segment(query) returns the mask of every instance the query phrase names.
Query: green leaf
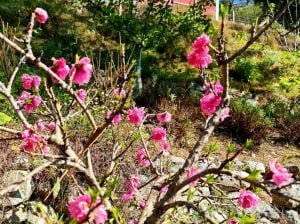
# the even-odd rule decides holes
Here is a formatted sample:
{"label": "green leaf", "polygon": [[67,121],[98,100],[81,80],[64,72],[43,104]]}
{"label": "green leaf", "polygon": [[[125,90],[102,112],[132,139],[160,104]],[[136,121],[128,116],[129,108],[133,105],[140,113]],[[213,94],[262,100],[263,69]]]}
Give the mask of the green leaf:
{"label": "green leaf", "polygon": [[254,144],[252,140],[251,139],[247,139],[244,145],[245,148],[248,149],[253,149],[254,148]]}
{"label": "green leaf", "polygon": [[250,216],[244,215],[241,219],[241,224],[251,224],[255,223],[256,218],[256,214],[254,212],[254,214]]}
{"label": "green leaf", "polygon": [[254,169],[249,175],[247,178],[248,180],[257,181],[255,180],[260,180],[261,179],[261,175],[262,171],[260,170],[258,170]]}
{"label": "green leaf", "polygon": [[9,120],[10,122],[12,118],[9,116],[1,112],[0,113],[0,125],[3,125],[9,122]]}
{"label": "green leaf", "polygon": [[207,176],[207,177],[205,181],[205,183],[212,183],[217,181],[215,175],[211,174],[210,174],[208,175]]}
{"label": "green leaf", "polygon": [[2,94],[0,92],[0,100],[6,99],[6,97]]}
{"label": "green leaf", "polygon": [[58,178],[54,186],[53,192],[53,196],[55,199],[58,195],[61,188],[60,180]]}
{"label": "green leaf", "polygon": [[220,4],[220,13],[224,18],[227,14],[228,15],[229,10],[229,6],[226,4],[227,5],[223,4]]}
{"label": "green leaf", "polygon": [[231,153],[235,151],[235,148],[233,144],[229,143],[227,147],[228,154],[229,153]]}
{"label": "green leaf", "polygon": [[195,191],[191,188],[189,188],[187,197],[187,201],[189,201],[193,199]]}
{"label": "green leaf", "polygon": [[217,151],[219,146],[218,145],[218,144],[219,143],[215,142],[211,144],[210,143],[208,151],[209,153],[213,153]]}

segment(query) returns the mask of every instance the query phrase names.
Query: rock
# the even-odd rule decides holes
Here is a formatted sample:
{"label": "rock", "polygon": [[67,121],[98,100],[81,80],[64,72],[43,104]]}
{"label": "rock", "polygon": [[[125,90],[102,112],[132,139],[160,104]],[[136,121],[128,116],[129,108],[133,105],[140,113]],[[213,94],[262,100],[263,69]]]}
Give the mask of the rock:
{"label": "rock", "polygon": [[298,212],[294,210],[290,210],[286,211],[286,217],[288,224],[300,224],[300,216]]}
{"label": "rock", "polygon": [[25,169],[29,167],[30,164],[29,163],[28,157],[27,159],[25,156],[20,156],[18,157],[13,159],[13,164],[16,165],[17,169],[22,169],[26,168]]}
{"label": "rock", "polygon": [[245,170],[251,172],[254,170],[259,170],[263,173],[265,173],[266,169],[264,164],[260,162],[250,161],[245,161],[245,165],[249,168]]}
{"label": "rock", "polygon": [[24,205],[21,205],[17,207],[10,210],[5,213],[5,218],[6,222],[14,224],[17,223],[21,223],[26,221],[27,219],[27,214],[26,209]]}
{"label": "rock", "polygon": [[178,157],[171,155],[168,157],[171,162],[179,166],[182,166],[184,164],[185,160],[184,158]]}
{"label": "rock", "polygon": [[18,224],[16,223],[26,222],[27,224],[31,224],[46,223],[45,219],[42,217],[48,217],[49,219],[53,219],[53,222],[56,218],[56,216],[54,210],[49,206],[47,206],[40,202],[36,201],[30,201],[32,202],[25,203],[21,205],[6,212],[5,216],[5,220],[7,223]]}
{"label": "rock", "polygon": [[229,176],[224,175],[219,178],[219,188],[224,191],[230,192],[237,191],[240,189],[240,182],[236,179],[230,176]]}
{"label": "rock", "polygon": [[168,167],[168,172],[173,173],[177,172],[179,168],[180,169],[181,168],[185,161],[186,160],[180,157],[178,157],[171,155],[167,158],[169,158],[170,165],[168,166],[169,168]]}
{"label": "rock", "polygon": [[[279,223],[281,218],[279,214],[278,214],[274,208],[273,208],[267,203],[261,200],[260,199],[259,205],[256,207],[249,210],[252,213],[256,213],[258,219],[259,216],[261,220],[262,219],[264,218],[272,222],[268,222],[270,223]],[[261,223],[263,222],[258,222]],[[266,223],[268,223],[267,221]]]}
{"label": "rock", "polygon": [[[300,204],[300,184],[294,184],[284,188],[278,190],[276,189],[271,190],[271,191],[273,195],[273,203],[279,207],[289,208],[290,209],[298,207]],[[297,200],[297,201],[290,199],[293,198]]]}
{"label": "rock", "polygon": [[[16,190],[7,195],[7,197],[3,199],[5,200],[0,200],[0,205],[1,207],[14,206],[19,204],[25,201],[29,200],[33,192],[32,178],[30,178],[24,182],[17,187]],[[26,176],[29,172],[20,170],[12,170],[8,172],[2,177],[2,184],[0,185],[0,189],[4,189],[7,186],[14,182],[18,181]]]}

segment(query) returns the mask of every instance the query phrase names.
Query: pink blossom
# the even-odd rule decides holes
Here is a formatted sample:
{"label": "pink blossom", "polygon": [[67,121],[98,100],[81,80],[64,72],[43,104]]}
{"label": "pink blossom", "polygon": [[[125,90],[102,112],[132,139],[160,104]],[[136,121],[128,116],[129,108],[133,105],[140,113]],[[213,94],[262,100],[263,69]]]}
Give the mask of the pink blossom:
{"label": "pink blossom", "polygon": [[207,35],[205,34],[203,34],[195,40],[192,45],[195,50],[202,52],[207,52],[209,51],[209,47],[208,47],[211,43],[211,41]]}
{"label": "pink blossom", "polygon": [[[114,116],[112,120],[113,125],[118,125],[122,119],[122,115],[121,114],[118,114],[114,115]],[[113,112],[109,111],[106,113],[106,118],[107,120],[111,119],[112,113]]]}
{"label": "pink blossom", "polygon": [[221,114],[221,121],[224,121],[228,116],[229,118],[229,115],[230,109],[227,107],[226,107],[222,109]]}
{"label": "pink blossom", "polygon": [[32,83],[33,79],[30,75],[26,74],[23,74],[22,77],[22,85],[24,89],[30,90],[32,87]]}
{"label": "pink blossom", "polygon": [[138,177],[134,175],[132,175],[126,179],[125,184],[128,190],[122,195],[123,200],[127,201],[133,199],[133,197],[140,191],[137,189],[140,183],[140,181]]}
{"label": "pink blossom", "polygon": [[240,192],[238,200],[238,205],[243,208],[246,209],[248,209],[257,206],[259,202],[258,198],[255,194],[250,191],[242,190],[240,190]]}
{"label": "pink blossom", "polygon": [[76,94],[77,94],[78,97],[82,103],[84,103],[86,98],[86,90],[82,89],[79,89]]}
{"label": "pink blossom", "polygon": [[41,120],[40,119],[37,123],[37,126],[40,131],[45,131],[46,129],[46,125],[45,121]]}
{"label": "pink blossom", "polygon": [[138,151],[136,159],[137,159],[138,163],[144,167],[149,167],[150,163],[149,159],[147,157],[146,152],[144,148],[140,148]]}
{"label": "pink blossom", "polygon": [[156,116],[158,121],[161,123],[169,122],[171,119],[171,114],[167,112],[165,112],[163,113],[157,114]]}
{"label": "pink blossom", "polygon": [[216,111],[218,106],[220,105],[221,101],[221,97],[217,96],[214,95],[214,93],[210,93],[205,95],[204,95],[200,101],[200,106],[203,113],[207,116],[211,116]]}
{"label": "pink blossom", "polygon": [[228,221],[229,224],[238,224],[238,221],[237,220],[233,218],[229,218]]}
{"label": "pink blossom", "polygon": [[26,102],[24,106],[25,110],[25,112],[29,114],[30,113],[36,109],[40,104],[41,102],[41,98],[39,96],[35,96],[33,95],[30,99],[29,97],[27,101],[26,99]]}
{"label": "pink blossom", "polygon": [[41,78],[39,76],[35,75],[33,75],[32,78],[33,78],[32,83],[32,87],[34,88],[38,88],[39,87],[41,82]]}
{"label": "pink blossom", "polygon": [[151,138],[152,139],[155,141],[159,142],[161,141],[165,141],[166,139],[166,131],[165,129],[160,127],[157,127],[152,129]]}
{"label": "pink blossom", "polygon": [[169,143],[166,141],[165,140],[162,144],[162,150],[165,151],[169,151],[170,147]]}
{"label": "pink blossom", "polygon": [[71,69],[72,79],[73,82],[79,85],[87,84],[89,81],[92,75],[92,67],[90,58],[86,57],[84,57],[80,59],[75,65],[73,64]]}
{"label": "pink blossom", "polygon": [[211,82],[206,84],[205,87],[206,91],[205,94],[214,93],[219,96],[223,93],[223,89],[224,90],[222,85],[221,85],[219,81],[215,82],[213,81]]}
{"label": "pink blossom", "polygon": [[31,131],[26,130],[22,132],[22,141],[23,139],[22,149],[26,152],[30,152],[34,151],[38,149],[41,150],[42,153],[46,153],[50,150],[49,149],[46,144],[47,144],[45,140],[40,136],[31,132]]}
{"label": "pink blossom", "polygon": [[135,107],[136,108],[130,109],[128,110],[127,113],[129,120],[129,122],[133,124],[138,125],[141,123],[142,123],[143,118],[145,113],[144,108],[144,107],[139,108]]}
{"label": "pink blossom", "polygon": [[194,50],[188,54],[187,59],[189,64],[199,69],[207,68],[210,63],[212,62],[212,58],[211,57],[207,52],[198,52]]}
{"label": "pink blossom", "polygon": [[87,217],[90,209],[91,199],[90,195],[86,194],[84,195],[79,196],[74,200],[69,202],[68,205],[68,209],[70,213],[71,218],[75,218],[79,223],[83,222]]}
{"label": "pink blossom", "polygon": [[94,209],[91,215],[92,218],[96,224],[100,224],[105,223],[108,219],[108,215],[106,210],[105,209],[104,205],[100,205]]}
{"label": "pink blossom", "polygon": [[27,129],[23,131],[22,130],[21,135],[22,139],[28,138],[32,133],[32,131],[33,130]]}
{"label": "pink blossom", "polygon": [[[51,70],[55,73],[63,80],[65,80],[66,76],[68,75],[70,71],[70,67],[67,64],[66,60],[63,58],[56,59],[53,57],[52,56],[51,60],[53,64],[51,68]],[[52,77],[52,81],[55,83],[58,81],[53,78]]]}
{"label": "pink blossom", "polygon": [[168,185],[164,185],[160,190],[160,193],[166,193],[168,190]]}
{"label": "pink blossom", "polygon": [[138,177],[134,175],[131,175],[126,179],[125,184],[127,187],[128,188],[137,188],[139,186],[140,182],[139,178]]}
{"label": "pink blossom", "polygon": [[133,219],[129,221],[128,224],[137,224],[139,223],[135,220]]}
{"label": "pink blossom", "polygon": [[141,202],[139,204],[140,207],[143,208],[144,208],[146,204],[146,200],[145,199],[141,200]]}
{"label": "pink blossom", "polygon": [[[197,167],[193,166],[192,165],[189,169],[187,174],[186,175],[186,179],[188,179],[192,177],[198,173],[199,173],[199,169]],[[197,181],[196,179],[195,181],[194,181],[190,183],[189,182],[189,186],[194,187],[196,185]]]}
{"label": "pink blossom", "polygon": [[121,114],[118,114],[114,116],[113,121],[112,121],[114,125],[118,125],[119,123],[122,119],[122,118]]}
{"label": "pink blossom", "polygon": [[40,8],[36,8],[34,12],[35,14],[35,18],[37,22],[43,24],[47,21],[48,17],[48,14],[44,9]]}
{"label": "pink blossom", "polygon": [[115,96],[121,98],[125,98],[126,96],[125,90],[123,88],[120,93],[120,88],[117,88],[113,90],[114,97]]}
{"label": "pink blossom", "polygon": [[280,188],[290,183],[290,182],[292,175],[293,174],[289,173],[287,169],[282,167],[280,164],[276,163],[277,159],[273,159],[270,163],[269,165],[271,170],[273,174],[272,173],[272,178],[275,184]]}
{"label": "pink blossom", "polygon": [[131,189],[125,192],[122,197],[123,200],[126,201],[132,200],[137,193],[138,193],[138,189],[133,188],[135,189]]}
{"label": "pink blossom", "polygon": [[48,130],[50,131],[54,131],[56,127],[56,126],[55,122],[50,122],[47,126]]}
{"label": "pink blossom", "polygon": [[41,98],[38,96],[32,95],[29,93],[25,91],[22,91],[22,92],[19,98],[18,97],[18,102],[20,106],[24,106],[25,110],[26,113],[30,113],[34,110],[39,106],[41,102]]}

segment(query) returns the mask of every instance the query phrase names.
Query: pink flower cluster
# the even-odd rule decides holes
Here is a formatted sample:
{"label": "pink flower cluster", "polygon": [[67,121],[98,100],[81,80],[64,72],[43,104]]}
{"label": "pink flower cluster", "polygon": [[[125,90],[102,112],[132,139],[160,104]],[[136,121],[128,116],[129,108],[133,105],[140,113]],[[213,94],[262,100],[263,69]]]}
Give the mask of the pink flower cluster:
{"label": "pink flower cluster", "polygon": [[[206,116],[210,116],[215,113],[217,109],[221,102],[222,98],[221,96],[223,92],[223,88],[219,81],[217,82],[212,82],[204,87],[207,89],[204,95],[201,99],[200,102],[200,106],[202,111]],[[221,120],[223,120],[227,117],[229,116],[229,108],[225,108],[227,109],[222,110],[222,116]]]}
{"label": "pink flower cluster", "polygon": [[[92,75],[92,67],[90,58],[86,57],[82,57],[77,63],[73,64],[72,65],[70,70],[70,68],[67,64],[66,60],[63,58],[57,59],[53,58],[51,59],[53,64],[50,68],[51,70],[57,74],[57,76],[63,80],[65,80],[69,74],[71,81],[79,85],[87,84],[89,81]],[[52,79],[53,82],[57,82],[57,80]]]}
{"label": "pink flower cluster", "polygon": [[133,108],[128,110],[127,113],[128,118],[130,123],[135,124],[133,125],[138,125],[142,123],[144,115],[145,115],[144,107],[139,108],[135,107]]}
{"label": "pink flower cluster", "polygon": [[[199,173],[200,170],[196,167],[195,166],[191,166],[189,169],[187,174],[186,175],[186,179],[188,179],[192,177],[198,173]],[[194,187],[196,185],[197,181],[197,180],[194,181],[189,184],[189,186]]]}
{"label": "pink flower cluster", "polygon": [[[115,116],[114,114],[112,121],[113,125],[117,125],[121,122],[122,118],[122,115],[120,114],[116,114]],[[106,114],[106,118],[107,120],[111,119],[112,116],[112,112],[110,111],[109,110]]]}
{"label": "pink flower cluster", "polygon": [[18,103],[20,108],[24,108],[26,113],[28,113],[28,114],[35,110],[40,104],[42,100],[41,101],[41,97],[33,95],[32,94],[26,91],[22,91],[21,95],[18,98]]}
{"label": "pink flower cluster", "polygon": [[48,123],[42,120],[39,120],[36,125],[35,131],[36,130],[42,131],[42,132],[47,130],[52,132],[53,131],[54,131],[56,126],[55,122],[52,122]]}
{"label": "pink flower cluster", "polygon": [[287,169],[282,167],[281,166],[280,164],[276,163],[277,159],[273,159],[270,163],[269,165],[270,169],[273,174],[272,173],[272,178],[275,184],[280,188],[290,183],[292,175],[293,174],[289,173]]}
{"label": "pink flower cluster", "polygon": [[41,8],[36,8],[34,12],[35,14],[35,20],[39,23],[43,24],[47,21],[48,17],[48,14],[45,10]]}
{"label": "pink flower cluster", "polygon": [[76,93],[76,94],[82,103],[85,103],[86,97],[86,93],[87,95],[86,90],[82,89],[79,89]]}
{"label": "pink flower cluster", "polygon": [[138,187],[140,183],[140,181],[138,177],[134,175],[130,175],[126,180],[125,184],[127,188],[127,190],[123,195],[123,200],[127,201],[133,199],[134,196],[139,192]]}
{"label": "pink flower cluster", "polygon": [[[70,71],[70,67],[68,66],[66,61],[65,58],[62,58],[56,59],[53,57],[52,56],[51,60],[53,64],[50,68],[53,72],[57,74],[57,76],[61,78],[63,80],[65,80]],[[52,79],[52,80],[55,84],[57,81],[58,80]]]}
{"label": "pink flower cluster", "polygon": [[162,124],[163,123],[169,122],[171,119],[171,114],[169,112],[166,112],[158,114],[157,113],[156,117],[158,121]]}
{"label": "pink flower cluster", "polygon": [[157,142],[165,142],[166,140],[166,130],[164,128],[160,127],[156,127],[152,129],[151,138],[153,140]]}
{"label": "pink flower cluster", "polygon": [[187,59],[189,64],[199,69],[207,68],[208,66],[212,61],[212,59],[210,55],[208,54],[209,50],[209,46],[211,43],[211,41],[207,35],[203,34],[195,40],[193,44],[193,50],[188,54]]}
{"label": "pink flower cluster", "polygon": [[23,74],[22,77],[22,84],[23,88],[27,90],[31,90],[32,88],[36,88],[35,89],[39,87],[41,82],[41,78],[39,76],[35,75],[31,76],[27,74]]}
{"label": "pink flower cluster", "polygon": [[29,129],[22,131],[21,136],[23,141],[22,148],[25,152],[32,152],[38,150],[39,150],[43,153],[47,153],[49,150],[49,148],[47,146],[47,142],[39,135],[35,134],[32,130]]}
{"label": "pink flower cluster", "polygon": [[126,93],[124,89],[121,90],[121,92],[120,92],[120,88],[117,88],[113,90],[113,95],[117,98],[121,98],[122,99],[126,97]]}
{"label": "pink flower cluster", "polygon": [[84,195],[79,196],[74,200],[69,202],[68,205],[68,209],[71,215],[70,216],[75,219],[79,223],[81,223],[87,219],[90,212],[90,218],[97,224],[105,223],[108,219],[108,215],[106,210],[105,209],[104,205],[100,204],[102,199],[98,198],[97,198],[95,203],[92,204],[92,201],[90,195],[86,194]]}
{"label": "pink flower cluster", "polygon": [[240,190],[240,192],[238,200],[238,205],[243,208],[245,209],[249,209],[250,208],[255,207],[259,204],[259,200],[257,196],[253,193],[250,191],[244,190]]}
{"label": "pink flower cluster", "polygon": [[144,167],[149,167],[150,163],[149,159],[147,157],[146,152],[144,148],[140,148],[138,151],[136,158],[139,164],[143,166]]}

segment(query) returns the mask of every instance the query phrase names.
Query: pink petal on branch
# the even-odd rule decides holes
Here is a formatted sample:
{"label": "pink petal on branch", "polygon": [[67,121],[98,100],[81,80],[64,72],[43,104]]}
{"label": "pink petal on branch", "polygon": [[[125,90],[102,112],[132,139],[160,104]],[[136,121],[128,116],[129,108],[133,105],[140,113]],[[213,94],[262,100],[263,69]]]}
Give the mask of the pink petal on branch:
{"label": "pink petal on branch", "polygon": [[243,208],[246,209],[253,208],[251,207],[256,207],[259,203],[258,197],[253,193],[251,191],[241,190],[240,191],[240,192],[238,200],[238,205]]}
{"label": "pink petal on branch", "polygon": [[[200,170],[196,167],[195,166],[191,166],[189,169],[187,174],[186,175],[186,179],[188,179],[192,177],[198,173],[199,173]],[[189,186],[194,187],[196,185],[197,181],[196,179],[195,181],[194,181],[190,183],[189,182]]]}
{"label": "pink petal on branch", "polygon": [[272,173],[272,178],[275,184],[280,188],[290,183],[292,176],[292,174],[288,172],[288,170],[287,169],[282,167],[280,164],[276,163],[277,159],[273,159],[270,163],[269,165],[271,170],[273,174]]}
{"label": "pink petal on branch", "polygon": [[157,128],[153,128],[152,131],[151,135],[151,139],[158,142],[165,141],[166,139],[166,131],[165,129],[160,127],[155,127]]}
{"label": "pink petal on branch", "polygon": [[[63,80],[65,80],[65,79],[69,73],[70,72],[70,68],[67,64],[66,60],[63,58],[55,59],[54,56],[51,60],[53,64],[51,67],[51,70],[55,73]],[[53,78],[52,77],[52,81],[55,83],[58,81]]]}
{"label": "pink petal on branch", "polygon": [[161,123],[165,123],[170,121],[171,119],[171,114],[167,112],[162,113],[156,115],[157,120]]}
{"label": "pink petal on branch", "polygon": [[87,84],[89,81],[92,75],[92,69],[91,60],[87,57],[83,57],[74,65],[72,65],[71,72],[69,72],[73,75],[72,80],[73,82],[79,85]]}
{"label": "pink petal on branch", "polygon": [[200,106],[203,113],[207,116],[211,116],[216,111],[218,106],[220,105],[221,101],[221,97],[217,96],[212,93],[211,93],[204,95],[200,101]]}
{"label": "pink petal on branch", "polygon": [[90,195],[86,194],[84,195],[79,196],[74,200],[69,202],[68,205],[68,209],[70,213],[71,218],[75,218],[79,223],[84,221],[87,217],[90,210],[91,199]]}
{"label": "pink petal on branch", "polygon": [[32,87],[35,88],[39,88],[41,82],[41,78],[39,76],[36,75],[32,76],[33,81],[32,79]]}
{"label": "pink petal on branch", "polygon": [[34,12],[35,14],[35,20],[40,23],[43,24],[47,21],[48,17],[48,15],[47,11],[43,10],[45,9],[40,8],[36,8]]}
{"label": "pink petal on branch", "polygon": [[133,124],[138,125],[142,123],[144,115],[145,114],[144,107],[139,108],[135,107],[135,108],[130,109],[127,111],[128,119],[129,117],[129,122]]}
{"label": "pink petal on branch", "polygon": [[104,205],[100,205],[96,208],[95,208],[91,215],[92,218],[96,224],[100,224],[105,223],[108,219],[108,214],[106,210],[105,209]]}
{"label": "pink petal on branch", "polygon": [[22,85],[24,89],[30,90],[32,87],[32,83],[33,79],[30,75],[26,74],[23,74],[22,77]]}

